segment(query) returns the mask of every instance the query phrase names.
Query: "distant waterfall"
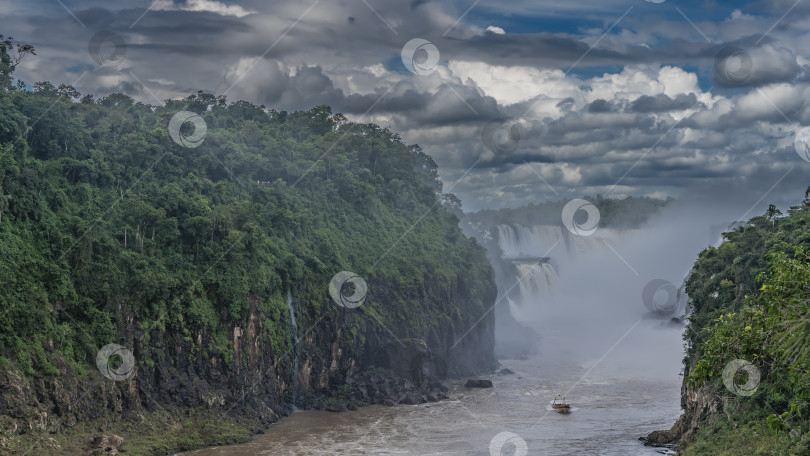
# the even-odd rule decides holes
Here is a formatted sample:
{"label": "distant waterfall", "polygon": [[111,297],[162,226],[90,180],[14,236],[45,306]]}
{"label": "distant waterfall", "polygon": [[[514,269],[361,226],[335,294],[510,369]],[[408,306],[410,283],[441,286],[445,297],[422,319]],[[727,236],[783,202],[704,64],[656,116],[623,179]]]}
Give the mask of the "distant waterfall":
{"label": "distant waterfall", "polygon": [[538,298],[551,295],[557,286],[558,280],[557,272],[551,264],[545,262],[541,263],[516,263],[515,266],[517,270],[519,283],[520,293],[524,301],[534,298]]}
{"label": "distant waterfall", "polygon": [[290,328],[290,332],[294,343],[293,352],[294,361],[293,362],[293,373],[292,392],[293,406],[295,403],[297,398],[298,384],[299,358],[299,343],[298,328],[296,319],[294,305],[293,307],[294,300],[290,289],[288,288],[287,300]]}
{"label": "distant waterfall", "polygon": [[[510,294],[510,313],[519,321],[516,311],[522,306],[537,309],[537,306],[553,302],[554,291],[558,282],[558,273],[565,273],[566,269],[579,259],[603,250],[610,255],[615,255],[615,251],[611,251],[611,245],[620,243],[627,238],[640,235],[638,230],[629,230],[601,229],[590,236],[579,236],[569,233],[562,225],[538,225],[502,224],[497,226],[498,244],[502,252],[501,257],[504,263],[513,265],[512,273],[520,283]],[[512,286],[516,282],[512,282],[506,287]],[[524,311],[524,316],[529,314]]]}
{"label": "distant waterfall", "polygon": [[542,257],[549,255],[549,251],[555,248],[555,244],[565,246],[565,239],[562,231],[562,227],[550,225],[536,225],[531,227],[527,227],[522,225],[498,225],[499,246],[503,252],[503,257],[508,259]]}
{"label": "distant waterfall", "polygon": [[550,262],[549,256],[558,256],[566,251],[567,239],[561,226],[545,225],[524,226],[520,225],[497,225],[498,242],[502,252],[502,257],[505,262],[512,265],[515,279],[506,298],[510,315],[518,322],[527,322],[537,318],[539,310],[553,301],[558,282],[557,270]]}
{"label": "distant waterfall", "polygon": [[596,233],[590,236],[579,236],[571,234],[562,226],[554,225],[540,225],[526,226],[517,224],[513,225],[502,225],[497,225],[498,239],[498,244],[502,252],[502,259],[523,259],[549,257],[556,259],[558,263],[601,249],[609,251],[608,243],[618,243],[633,236],[638,236],[639,230],[628,229],[622,230],[600,228]]}

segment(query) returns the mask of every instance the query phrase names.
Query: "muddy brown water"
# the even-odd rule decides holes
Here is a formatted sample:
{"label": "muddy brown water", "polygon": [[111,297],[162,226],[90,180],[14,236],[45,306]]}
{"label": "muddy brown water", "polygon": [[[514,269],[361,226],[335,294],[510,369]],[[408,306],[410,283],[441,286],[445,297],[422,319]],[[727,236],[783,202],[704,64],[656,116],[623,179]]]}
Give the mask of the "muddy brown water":
{"label": "muddy brown water", "polygon": [[[348,413],[301,411],[283,419],[250,443],[186,452],[182,456],[323,455],[478,455],[484,456],[569,455],[591,455],[618,456],[663,454],[666,450],[644,447],[637,438],[654,430],[669,428],[679,415],[680,382],[679,367],[675,361],[662,373],[660,368],[647,368],[640,357],[628,366],[626,359],[634,359],[634,352],[652,344],[680,345],[680,331],[648,331],[635,340],[629,336],[617,349],[600,359],[595,354],[593,361],[573,362],[564,357],[539,356],[529,360],[501,360],[502,366],[515,371],[514,375],[493,375],[494,389],[465,389],[462,380],[451,382],[451,399],[440,403],[392,407],[372,406]],[[526,452],[508,442],[500,449],[491,447],[493,439],[503,432],[510,432],[525,442]],[[563,392],[573,408],[567,415],[551,410],[550,401]]]}

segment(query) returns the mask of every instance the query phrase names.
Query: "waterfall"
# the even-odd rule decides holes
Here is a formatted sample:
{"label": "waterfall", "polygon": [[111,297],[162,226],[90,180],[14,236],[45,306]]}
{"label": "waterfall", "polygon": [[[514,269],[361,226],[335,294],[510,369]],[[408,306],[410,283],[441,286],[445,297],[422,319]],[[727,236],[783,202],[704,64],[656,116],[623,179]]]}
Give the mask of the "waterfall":
{"label": "waterfall", "polygon": [[565,243],[564,235],[560,226],[548,225],[536,225],[529,227],[521,225],[498,225],[498,229],[499,245],[503,253],[503,258],[527,258],[547,256],[552,248],[557,244]]}
{"label": "waterfall", "polygon": [[522,322],[531,321],[533,318],[529,313],[524,307],[520,306],[511,299],[507,297],[506,300],[508,305],[509,313],[517,322]]}
{"label": "waterfall", "polygon": [[[555,300],[555,290],[559,281],[558,274],[564,274],[568,269],[577,270],[581,268],[580,262],[598,255],[617,256],[616,246],[622,245],[627,239],[641,236],[639,230],[620,230],[608,228],[601,228],[591,236],[579,236],[569,233],[567,229],[560,225],[538,225],[502,224],[497,226],[498,241],[504,266],[512,266],[511,271],[507,271],[507,276],[515,277],[508,286],[515,285],[513,290],[509,294],[509,312],[516,321],[523,322],[540,319],[542,314],[550,309]],[[619,263],[622,258],[615,258]]]}
{"label": "waterfall", "polygon": [[554,225],[540,225],[526,226],[517,224],[513,225],[502,225],[497,225],[498,239],[498,244],[502,252],[502,259],[522,259],[552,257],[559,263],[564,263],[587,254],[591,254],[598,250],[610,251],[608,244],[617,244],[631,238],[639,236],[640,230],[630,229],[621,230],[600,228],[597,232],[590,236],[579,236],[571,234],[562,226]]}
{"label": "waterfall", "polygon": [[298,328],[295,314],[295,310],[293,305],[294,301],[290,288],[288,288],[287,299],[288,312],[289,316],[290,330],[294,344],[293,349],[293,371],[292,394],[293,407],[295,404],[297,399],[298,383],[299,359],[299,343]]}
{"label": "waterfall", "polygon": [[557,273],[553,266],[546,262],[541,263],[515,263],[518,275],[520,293],[524,302],[531,300],[537,300],[551,296],[558,282]]}
{"label": "waterfall", "polygon": [[510,313],[516,321],[526,321],[530,314],[536,314],[537,307],[551,302],[558,280],[557,272],[547,256],[566,251],[566,237],[561,226],[549,225],[524,226],[525,225],[498,225],[498,243],[502,252],[502,258],[513,265],[515,277],[518,282],[517,293],[512,293],[509,302]]}

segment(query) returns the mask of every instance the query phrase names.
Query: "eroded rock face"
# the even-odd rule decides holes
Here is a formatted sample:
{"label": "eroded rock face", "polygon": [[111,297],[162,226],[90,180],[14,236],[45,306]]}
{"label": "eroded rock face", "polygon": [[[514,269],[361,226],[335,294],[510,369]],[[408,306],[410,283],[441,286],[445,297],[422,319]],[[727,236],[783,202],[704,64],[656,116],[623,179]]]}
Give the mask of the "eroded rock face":
{"label": "eroded rock face", "polygon": [[93,455],[119,455],[119,448],[123,445],[124,439],[117,435],[101,435],[94,438],[91,445]]}
{"label": "eroded rock face", "polygon": [[676,446],[681,448],[692,442],[698,430],[702,427],[708,425],[711,418],[722,412],[726,405],[727,398],[717,394],[716,386],[709,384],[696,388],[685,380],[681,389],[681,404],[684,412],[669,430],[656,431],[641,439],[648,445],[665,447]]}
{"label": "eroded rock face", "polygon": [[[224,411],[252,420],[254,429],[261,430],[293,411],[293,400],[298,407],[324,409],[329,399],[337,399],[344,405],[390,404],[418,404],[446,399],[449,391],[441,382],[445,378],[467,376],[496,369],[494,354],[494,322],[491,312],[471,329],[467,323],[445,319],[428,328],[422,338],[398,339],[374,322],[367,326],[364,345],[348,336],[357,326],[358,313],[342,309],[327,313],[321,322],[315,310],[300,309],[297,316],[301,327],[314,327],[308,334],[302,334],[298,350],[279,353],[273,350],[267,337],[266,318],[259,310],[258,298],[249,296],[250,314],[247,321],[225,328],[229,348],[239,347],[239,356],[228,357],[219,351],[215,334],[210,328],[188,328],[184,330],[143,330],[141,323],[124,302],[121,307],[123,327],[117,329],[116,340],[131,350],[137,362],[135,376],[118,382],[105,378],[95,369],[79,377],[57,352],[48,352],[49,360],[59,371],[59,375],[31,378],[0,368],[0,438],[32,432],[58,433],[79,423],[100,420],[110,422],[163,408],[182,414],[184,410],[200,409],[218,413]],[[452,303],[467,299],[461,290]],[[375,298],[385,300],[385,292]]]}

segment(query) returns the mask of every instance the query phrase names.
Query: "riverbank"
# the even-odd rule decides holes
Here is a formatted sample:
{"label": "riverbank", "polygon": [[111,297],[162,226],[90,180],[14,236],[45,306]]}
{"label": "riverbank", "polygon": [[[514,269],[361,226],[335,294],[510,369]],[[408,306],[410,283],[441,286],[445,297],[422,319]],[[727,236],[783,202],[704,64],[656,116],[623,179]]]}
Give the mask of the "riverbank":
{"label": "riverbank", "polygon": [[[681,413],[678,406],[679,386],[676,363],[663,377],[658,371],[641,368],[629,373],[617,366],[614,359],[607,359],[585,376],[591,365],[541,356],[537,358],[501,361],[502,365],[515,373],[510,375],[488,375],[480,378],[492,380],[494,388],[466,388],[464,379],[448,381],[449,399],[435,403],[389,407],[374,405],[347,413],[330,413],[323,411],[301,411],[284,418],[249,443],[190,451],[182,456],[254,456],[258,454],[270,454],[274,456],[365,454],[379,456],[426,455],[461,456],[490,454],[490,446],[494,437],[503,432],[511,432],[526,442],[529,454],[556,456],[575,454],[597,454],[609,456],[660,456],[660,449],[645,447],[637,438],[672,421]],[[559,414],[546,407],[556,394],[568,391],[567,398],[575,409],[569,414]],[[665,338],[677,340],[677,334],[662,334],[652,342],[663,342]],[[617,347],[619,353],[633,345]]]}
{"label": "riverbank", "polygon": [[[50,455],[125,454],[129,456],[162,456],[209,446],[248,442],[257,434],[265,432],[260,417],[236,417],[224,415],[219,410],[183,410],[168,408],[152,412],[136,413],[122,420],[99,419],[89,422],[83,422],[56,434],[39,431],[5,437],[0,442],[0,453],[14,455]],[[93,442],[106,435],[108,442],[114,442],[119,438],[123,439],[119,446],[97,447]]]}
{"label": "riverbank", "polygon": [[[25,433],[14,433],[0,437],[0,452],[12,454],[62,455],[67,454],[116,454],[113,449],[124,454],[136,456],[161,456],[205,447],[236,444],[250,441],[256,435],[264,434],[268,427],[286,415],[267,410],[256,410],[244,406],[185,409],[153,403],[150,411],[145,410],[121,416],[112,414],[95,420],[63,426],[59,433],[51,433],[46,429],[32,430]],[[448,399],[448,388],[441,382],[425,377],[421,386],[410,379],[395,376],[389,371],[376,369],[366,373],[345,379],[345,384],[331,389],[329,395],[312,395],[296,398],[296,403],[305,409],[335,412],[344,412],[371,405],[383,405],[387,406],[424,404]],[[295,409],[289,404],[278,408],[291,412]]]}

